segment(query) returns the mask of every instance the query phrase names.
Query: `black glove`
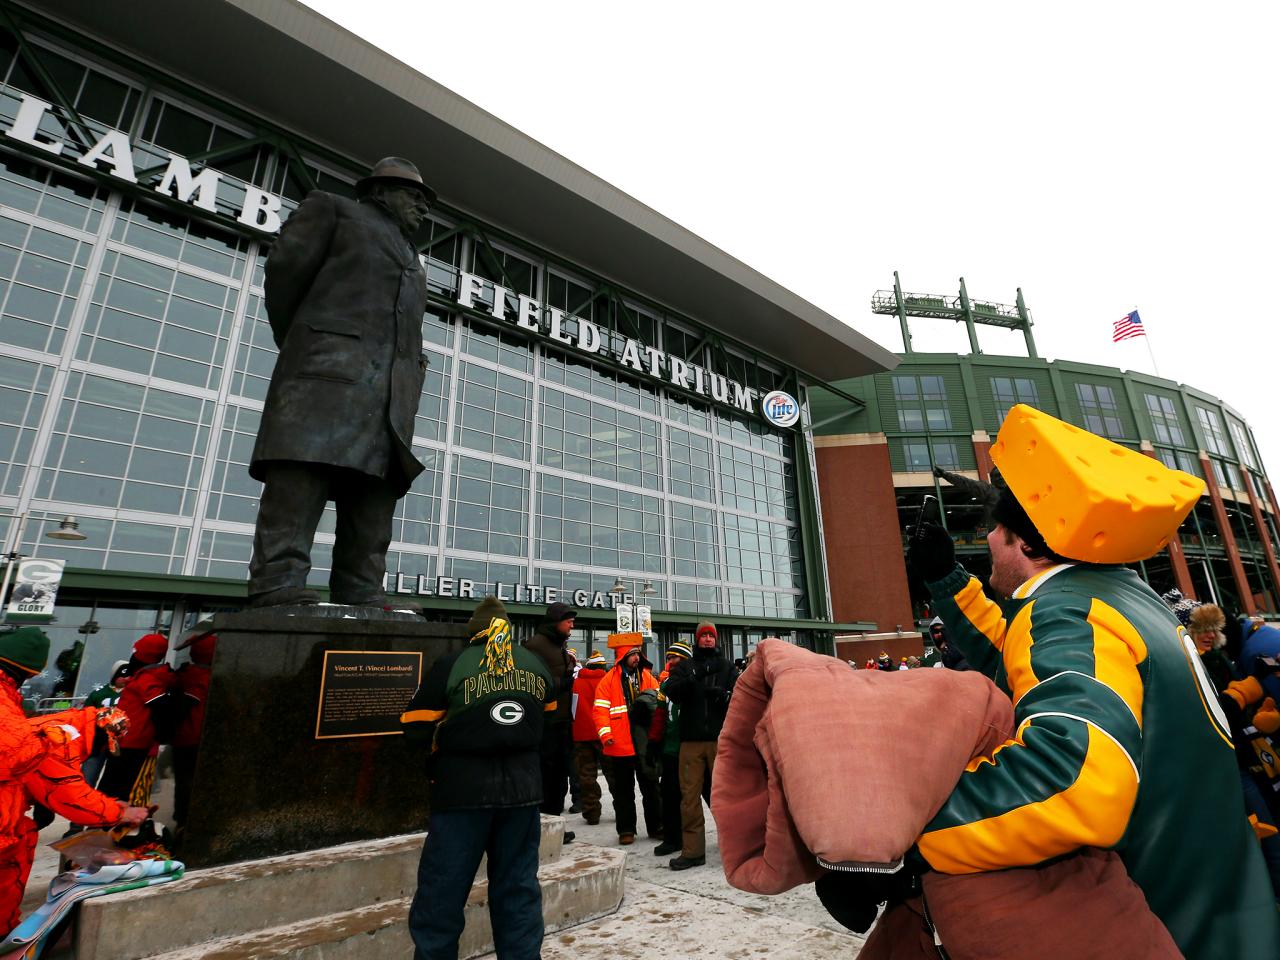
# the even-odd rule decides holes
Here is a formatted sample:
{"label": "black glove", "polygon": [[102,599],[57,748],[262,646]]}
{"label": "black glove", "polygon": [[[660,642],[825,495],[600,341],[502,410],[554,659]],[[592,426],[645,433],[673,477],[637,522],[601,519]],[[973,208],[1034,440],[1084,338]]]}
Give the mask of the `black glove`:
{"label": "black glove", "polygon": [[815,883],[815,890],[821,903],[833,919],[854,932],[863,933],[869,928],[876,917],[879,904],[887,902],[894,903],[907,899],[920,891],[919,874],[905,863],[900,869],[893,873],[825,871]]}
{"label": "black glove", "polygon": [[907,560],[911,569],[925,582],[934,582],[942,579],[952,572],[956,564],[954,542],[944,528],[937,524],[926,522],[916,527],[908,545]]}

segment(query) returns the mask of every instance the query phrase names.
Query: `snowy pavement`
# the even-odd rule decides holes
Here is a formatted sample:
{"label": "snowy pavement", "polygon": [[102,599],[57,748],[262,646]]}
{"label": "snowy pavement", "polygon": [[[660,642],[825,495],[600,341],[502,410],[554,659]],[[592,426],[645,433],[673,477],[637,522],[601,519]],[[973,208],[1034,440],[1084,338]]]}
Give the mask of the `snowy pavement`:
{"label": "snowy pavement", "polygon": [[[721,865],[714,821],[704,806],[707,822],[707,865],[679,872],[668,869],[669,856],[657,857],[652,854],[658,842],[645,839],[642,831],[628,850],[625,892],[621,907],[615,914],[548,935],[543,947],[542,960],[630,960],[688,960],[692,958],[795,960],[847,960],[856,956],[863,940],[833,921],[819,903],[810,884],[771,898],[737,890],[727,883]],[[576,832],[575,844],[618,846],[612,804],[601,776],[604,811],[599,825],[587,825],[580,814],[565,814],[566,829]]]}

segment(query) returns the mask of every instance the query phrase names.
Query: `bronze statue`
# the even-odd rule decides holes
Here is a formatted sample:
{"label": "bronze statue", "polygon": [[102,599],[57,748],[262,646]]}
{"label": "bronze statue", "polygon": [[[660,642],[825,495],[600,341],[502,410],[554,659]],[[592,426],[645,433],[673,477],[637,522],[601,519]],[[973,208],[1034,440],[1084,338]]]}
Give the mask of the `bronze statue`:
{"label": "bronze statue", "polygon": [[427,362],[422,350],[421,325],[427,301],[426,277],[411,239],[435,197],[410,161],[386,157],[357,185],[359,200],[312,191],[286,221],[267,258],[265,285],[267,316],[279,351],[248,471],[264,484],[255,531],[248,592],[251,607],[316,603],[319,595],[306,588],[315,531],[327,500],[335,501],[337,521],[329,594],[335,604],[382,605],[385,567],[395,506],[424,467],[412,453],[411,440]]}

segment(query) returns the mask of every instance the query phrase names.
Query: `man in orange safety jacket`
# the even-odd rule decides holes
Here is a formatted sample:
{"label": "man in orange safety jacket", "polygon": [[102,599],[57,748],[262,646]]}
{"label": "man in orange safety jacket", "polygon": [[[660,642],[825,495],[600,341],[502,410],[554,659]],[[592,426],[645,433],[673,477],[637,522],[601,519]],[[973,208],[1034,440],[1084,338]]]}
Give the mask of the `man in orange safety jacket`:
{"label": "man in orange safety jacket", "polygon": [[615,809],[616,829],[621,845],[634,843],[637,820],[634,792],[637,780],[640,787],[646,831],[651,838],[662,839],[662,817],[658,781],[649,775],[639,761],[638,752],[647,748],[647,742],[633,743],[631,708],[646,691],[654,691],[655,707],[658,684],[642,655],[640,645],[625,644],[617,647],[615,664],[600,681],[596,689],[592,714],[603,749],[603,767]]}

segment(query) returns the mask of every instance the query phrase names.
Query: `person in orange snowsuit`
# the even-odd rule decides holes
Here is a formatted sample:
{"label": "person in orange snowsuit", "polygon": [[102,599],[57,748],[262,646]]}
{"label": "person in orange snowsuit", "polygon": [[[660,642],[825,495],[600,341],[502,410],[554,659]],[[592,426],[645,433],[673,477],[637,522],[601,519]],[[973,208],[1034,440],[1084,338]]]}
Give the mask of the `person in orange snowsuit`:
{"label": "person in orange snowsuit", "polygon": [[616,648],[616,663],[600,681],[595,692],[592,715],[603,750],[605,775],[614,803],[617,834],[622,845],[634,843],[637,821],[634,792],[637,780],[640,788],[646,829],[651,838],[662,839],[661,803],[657,779],[650,777],[641,765],[633,739],[630,710],[635,700],[649,690],[657,691],[658,683],[651,673],[648,661],[643,659],[640,646],[623,645]]}
{"label": "person in orange snowsuit", "polygon": [[97,726],[97,709],[84,707],[29,722],[22,710],[20,684],[44,669],[49,653],[49,638],[37,627],[24,627],[0,636],[0,926],[6,933],[16,927],[21,919],[20,907],[33,859],[39,828],[26,812],[33,799],[76,824],[99,827],[123,823],[139,825],[149,816],[147,808],[126,806],[90,788],[78,768],[90,751]]}

